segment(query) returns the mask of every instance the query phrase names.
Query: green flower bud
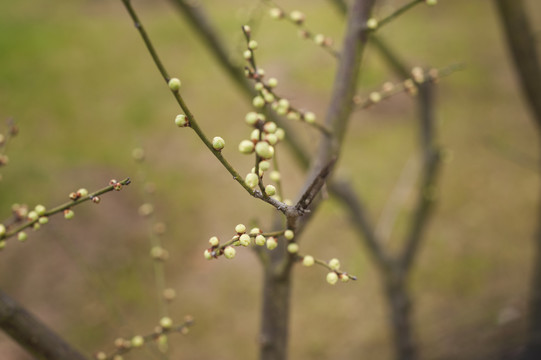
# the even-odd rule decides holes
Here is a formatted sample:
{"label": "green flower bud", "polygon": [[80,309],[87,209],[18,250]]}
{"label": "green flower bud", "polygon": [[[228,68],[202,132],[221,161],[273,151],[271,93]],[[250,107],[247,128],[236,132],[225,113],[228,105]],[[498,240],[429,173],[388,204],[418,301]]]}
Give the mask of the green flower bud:
{"label": "green flower bud", "polygon": [[307,123],[311,124],[315,123],[316,118],[314,113],[310,112],[306,112],[304,115],[304,119]]}
{"label": "green flower bud", "polygon": [[298,112],[294,111],[291,111],[287,113],[287,118],[291,120],[300,120],[301,116]]}
{"label": "green flower bud", "polygon": [[4,240],[0,240],[0,251],[4,249],[6,245],[6,241]]}
{"label": "green flower bud", "polygon": [[246,226],[243,224],[238,224],[237,226],[236,224],[235,230],[238,234],[242,234],[246,232]]}
{"label": "green flower bud", "polygon": [[338,275],[334,272],[329,272],[326,277],[326,280],[329,284],[334,285],[338,280]]}
{"label": "green flower bud", "polygon": [[246,175],[245,182],[251,189],[253,189],[257,186],[259,182],[259,178],[256,174],[252,173],[250,173]]}
{"label": "green flower bud", "polygon": [[260,141],[256,144],[255,149],[256,152],[261,158],[266,159],[270,159],[273,157],[274,153],[274,148],[265,141]]}
{"label": "green flower bud", "polygon": [[284,232],[284,237],[288,240],[292,240],[294,237],[294,232],[291,230],[289,229]]}
{"label": "green flower bud", "polygon": [[271,93],[266,92],[264,95],[264,99],[267,103],[271,103],[275,100],[275,96]]}
{"label": "green flower bud", "polygon": [[292,254],[293,254],[297,253],[299,249],[299,245],[296,243],[290,243],[287,248],[288,252]]}
{"label": "green flower bud", "polygon": [[273,8],[271,9],[270,9],[269,13],[271,17],[271,18],[275,19],[279,19],[283,18],[284,14],[282,10],[278,8]]}
{"label": "green flower bud", "polygon": [[254,144],[252,141],[248,140],[244,140],[240,142],[238,148],[241,153],[246,154],[251,154],[254,150],[255,145]]}
{"label": "green flower bud", "polygon": [[345,273],[341,273],[339,277],[342,282],[348,282],[350,279],[350,277]]}
{"label": "green flower bud", "polygon": [[269,78],[268,82],[268,86],[273,88],[277,86],[278,85],[278,81],[277,79],[273,77],[274,78]]}
{"label": "green flower bud", "polygon": [[181,81],[177,78],[171,78],[168,83],[169,88],[173,91],[175,92],[179,90],[181,86]]}
{"label": "green flower bud", "polygon": [[224,250],[224,256],[228,259],[230,259],[234,258],[236,254],[236,250],[231,246],[227,246]]}
{"label": "green flower bud", "polygon": [[243,55],[244,59],[248,60],[252,58],[252,52],[249,50],[245,50],[243,53]]}
{"label": "green flower bud", "polygon": [[45,206],[41,205],[36,205],[35,209],[34,209],[37,214],[41,216],[42,215],[46,212],[46,210]]}
{"label": "green flower bud", "polygon": [[30,221],[34,221],[38,219],[39,216],[36,211],[33,210],[29,212],[27,216]]}
{"label": "green flower bud", "polygon": [[250,234],[254,235],[255,234],[260,234],[261,232],[261,230],[259,228],[255,227],[250,230]]}
{"label": "green flower bud", "polygon": [[17,237],[18,241],[22,242],[26,241],[28,236],[27,235],[25,232],[22,231],[18,233]]}
{"label": "green flower bud", "polygon": [[426,4],[430,6],[436,5],[437,4],[437,0],[425,0]]}
{"label": "green flower bud", "polygon": [[166,316],[165,316],[161,318],[159,324],[160,322],[160,326],[165,329],[168,329],[172,327],[173,323],[172,319]]}
{"label": "green flower bud", "polygon": [[277,128],[277,126],[275,122],[269,121],[270,122],[266,122],[263,127],[264,131],[270,134],[272,134],[276,132]]}
{"label": "green flower bud", "polygon": [[5,235],[7,231],[5,225],[1,224],[0,225],[0,238],[1,238]]}
{"label": "green flower bud", "polygon": [[371,94],[370,92],[369,99],[374,103],[379,103],[377,102],[381,101],[381,94],[378,92],[372,92]]}
{"label": "green flower bud", "polygon": [[267,239],[266,245],[269,250],[271,250],[275,249],[278,245],[276,238],[272,237],[271,237]]}
{"label": "green flower bud", "polygon": [[69,219],[68,220],[73,218],[74,217],[74,213],[73,210],[69,209],[65,209],[67,210],[64,210],[64,215],[65,219]]}
{"label": "green flower bud", "polygon": [[309,267],[314,265],[315,261],[315,260],[312,256],[308,255],[307,255],[303,257],[303,262],[302,262],[304,266]]}
{"label": "green flower bud", "polygon": [[298,24],[302,24],[303,23],[305,19],[305,15],[301,12],[296,10],[294,11],[292,11],[289,15],[291,20]]}
{"label": "green flower bud", "polygon": [[88,190],[85,188],[81,188],[76,192],[79,197],[84,197],[88,196]]}
{"label": "green flower bud", "polygon": [[338,259],[334,258],[330,260],[328,264],[329,264],[330,268],[334,270],[338,270],[340,267],[340,261]]}
{"label": "green flower bud", "polygon": [[270,144],[271,145],[275,145],[278,141],[278,137],[274,134],[267,134],[266,136],[265,134],[264,140]]}
{"label": "green flower bud", "polygon": [[225,144],[225,142],[223,138],[219,137],[214,137],[212,143],[213,148],[218,151],[222,150],[224,148]]}
{"label": "green flower bud", "polygon": [[250,139],[254,141],[258,141],[260,136],[260,132],[259,129],[255,129],[251,132],[250,137]]}
{"label": "green flower bud", "polygon": [[135,348],[137,348],[143,346],[144,342],[144,338],[138,334],[131,339],[131,345]]}
{"label": "green flower bud", "polygon": [[275,182],[276,182],[280,181],[281,177],[280,172],[279,172],[275,170],[270,173],[270,179]]}
{"label": "green flower bud", "polygon": [[214,247],[214,246],[218,246],[219,245],[219,241],[218,237],[214,236],[209,239],[209,244]]}
{"label": "green flower bud", "polygon": [[266,238],[262,235],[260,234],[255,237],[255,243],[259,246],[264,246],[266,242]]}
{"label": "green flower bud", "polygon": [[279,108],[289,109],[290,104],[288,100],[284,98],[283,98],[279,100],[278,105]]}
{"label": "green flower bud", "polygon": [[265,74],[265,70],[261,68],[258,68],[257,71],[258,76],[260,77],[264,77]]}
{"label": "green flower bud", "polygon": [[322,34],[318,34],[314,36],[314,41],[317,45],[321,46],[325,44],[325,36]]}
{"label": "green flower bud", "polygon": [[367,28],[371,29],[372,30],[376,29],[378,26],[378,22],[375,18],[372,18],[368,19],[366,24]]}
{"label": "green flower bud", "polygon": [[[264,173],[265,172],[261,169],[259,169],[259,176],[262,177]],[[251,170],[252,173],[256,173],[256,171],[254,170],[256,170],[254,166]]]}
{"label": "green flower bud", "polygon": [[239,238],[239,241],[242,246],[249,246],[251,242],[251,239],[250,235],[246,234],[242,234]]}
{"label": "green flower bud", "polygon": [[265,188],[265,192],[268,196],[272,196],[275,195],[276,191],[276,188],[272,185],[267,185]]}
{"label": "green flower bud", "polygon": [[260,161],[259,165],[259,169],[265,171],[269,170],[270,166],[271,165],[269,161],[263,160],[264,161]]}
{"label": "green flower bud", "polygon": [[278,128],[275,133],[275,134],[279,141],[283,140],[285,137],[285,132],[282,128]]}
{"label": "green flower bud", "polygon": [[179,127],[187,127],[189,124],[187,117],[183,114],[180,114],[176,116],[175,120],[175,124]]}
{"label": "green flower bud", "polygon": [[252,102],[253,106],[257,108],[261,108],[265,105],[265,101],[260,95],[254,97]]}
{"label": "green flower bud", "polygon": [[254,86],[255,90],[260,91],[262,91],[264,88],[264,84],[260,82],[256,82]]}
{"label": "green flower bud", "polygon": [[254,40],[250,40],[248,44],[248,48],[252,50],[253,50],[257,49],[258,45],[257,41]]}
{"label": "green flower bud", "polygon": [[[246,114],[245,119],[246,123],[249,125],[253,125],[257,122],[259,118],[258,113],[254,112],[250,112]],[[260,84],[259,82],[258,84]]]}
{"label": "green flower bud", "polygon": [[208,250],[210,249],[206,249],[204,252],[204,255],[205,259],[210,260],[213,258],[211,251]]}
{"label": "green flower bud", "polygon": [[38,223],[44,225],[42,224],[47,224],[49,221],[48,217],[44,216],[43,216],[39,218]]}

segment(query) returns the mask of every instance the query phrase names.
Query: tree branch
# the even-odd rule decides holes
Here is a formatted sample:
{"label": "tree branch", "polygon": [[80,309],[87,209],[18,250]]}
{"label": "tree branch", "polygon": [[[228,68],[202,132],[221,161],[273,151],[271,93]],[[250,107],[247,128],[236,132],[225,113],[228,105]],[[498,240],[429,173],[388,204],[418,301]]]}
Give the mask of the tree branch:
{"label": "tree branch", "polygon": [[86,357],[73,348],[53,331],[44,324],[1,290],[0,291],[0,328],[7,334],[16,341],[27,351],[37,358],[45,360],[86,360]]}

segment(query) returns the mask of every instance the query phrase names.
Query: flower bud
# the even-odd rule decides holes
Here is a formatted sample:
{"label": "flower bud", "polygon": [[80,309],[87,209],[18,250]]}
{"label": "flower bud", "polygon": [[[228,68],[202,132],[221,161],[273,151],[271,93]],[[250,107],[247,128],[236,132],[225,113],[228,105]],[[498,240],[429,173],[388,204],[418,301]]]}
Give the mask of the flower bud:
{"label": "flower bud", "polygon": [[378,92],[372,92],[371,94],[370,92],[369,99],[374,103],[379,103],[377,102],[381,101],[381,94]]}
{"label": "flower bud", "polygon": [[160,326],[165,329],[168,329],[172,327],[173,323],[170,317],[165,316],[160,319]]}
{"label": "flower bud", "polygon": [[270,166],[270,162],[265,160],[259,162],[259,169],[263,171],[265,171],[269,170]]}
{"label": "flower bud", "polygon": [[245,182],[251,189],[253,189],[258,185],[259,181],[259,177],[254,173],[250,173],[246,175]]}
{"label": "flower bud", "polygon": [[27,240],[27,234],[23,231],[22,231],[18,233],[17,237],[18,241],[23,242]]}
{"label": "flower bud", "polygon": [[254,150],[255,145],[254,144],[252,141],[248,140],[242,140],[239,144],[238,149],[241,153],[246,154],[251,154]]}
{"label": "flower bud", "polygon": [[223,138],[219,137],[214,137],[212,143],[213,148],[218,151],[222,150],[224,148],[225,144],[225,142]]}
{"label": "flower bud", "polygon": [[[253,125],[257,122],[259,118],[258,113],[254,112],[250,112],[246,114],[245,119],[246,123],[249,125]],[[260,84],[262,83],[257,83]]]}
{"label": "flower bud", "polygon": [[437,0],[425,0],[426,4],[430,6],[436,5],[437,4]]}
{"label": "flower bud", "polygon": [[236,251],[232,246],[227,246],[224,250],[224,255],[227,259],[231,259],[235,257]]}
{"label": "flower bud", "polygon": [[275,237],[271,237],[267,239],[266,245],[269,250],[271,250],[275,249],[278,245],[277,241]]}
{"label": "flower bud", "polygon": [[317,45],[321,46],[325,44],[325,36],[322,34],[318,34],[314,36],[314,41]]}
{"label": "flower bud", "polygon": [[143,346],[144,342],[144,338],[138,334],[131,339],[131,345],[135,348],[137,348]]}
{"label": "flower bud", "polygon": [[257,108],[261,108],[265,105],[265,101],[260,95],[254,97],[252,102],[253,106]]}
{"label": "flower bud", "polygon": [[259,141],[255,146],[255,150],[258,156],[259,155],[261,158],[266,159],[270,159],[273,157],[274,153],[274,148],[265,141]]}
{"label": "flower bud", "polygon": [[305,19],[305,15],[301,12],[296,10],[294,11],[292,11],[289,15],[291,20],[298,24],[302,24],[303,23]]}
{"label": "flower bud", "polygon": [[268,79],[268,86],[273,88],[277,86],[278,84],[278,80],[275,78],[273,77]]}
{"label": "flower bud", "polygon": [[275,195],[276,191],[276,188],[272,185],[268,185],[265,187],[265,191],[266,195],[271,196]]}
{"label": "flower bud", "polygon": [[282,10],[278,8],[273,8],[271,9],[270,9],[269,13],[271,17],[271,18],[275,19],[279,19],[283,18],[284,14]]}
{"label": "flower bud", "polygon": [[79,197],[84,197],[88,196],[88,190],[85,188],[81,188],[76,192]]}
{"label": "flower bud", "polygon": [[304,119],[307,123],[311,124],[315,123],[316,118],[314,113],[312,112],[306,112],[304,115]]}
{"label": "flower bud", "polygon": [[368,29],[375,30],[378,26],[378,21],[374,18],[370,18],[369,20],[368,18],[366,25]]}
{"label": "flower bud", "polygon": [[65,219],[69,219],[68,220],[73,218],[74,217],[74,213],[73,210],[69,209],[65,209],[67,210],[64,210],[64,215]]}
{"label": "flower bud", "polygon": [[39,224],[47,224],[49,221],[48,217],[46,216],[41,216],[38,220]]}
{"label": "flower bud", "polygon": [[255,243],[259,246],[264,246],[266,242],[266,238],[262,235],[260,234],[255,237]]}
{"label": "flower bud", "polygon": [[270,121],[266,123],[265,123],[263,127],[263,130],[268,133],[272,134],[276,132],[277,128],[277,126],[275,122]]}
{"label": "flower bud", "polygon": [[1,224],[0,225],[0,238],[1,238],[5,235],[7,231],[5,225]]}
{"label": "flower bud", "polygon": [[177,78],[171,78],[168,83],[169,88],[173,91],[176,92],[180,89],[181,85],[181,81]]}
{"label": "flower bud", "polygon": [[275,170],[270,173],[270,179],[275,182],[276,182],[280,181],[281,177],[280,172],[279,172]]}
{"label": "flower bud", "polygon": [[326,280],[329,284],[334,285],[338,280],[338,275],[334,272],[329,272],[326,277]]}
{"label": "flower bud", "polygon": [[206,249],[204,252],[204,255],[205,259],[210,260],[213,258],[211,251],[208,250],[210,249]]}
{"label": "flower bud", "polygon": [[36,211],[33,210],[29,212],[27,216],[30,221],[34,221],[38,219],[39,216]]}
{"label": "flower bud", "polygon": [[293,254],[297,253],[299,249],[299,245],[296,243],[290,243],[289,245],[288,243],[287,249],[289,253]]}
{"label": "flower bud", "polygon": [[239,241],[241,245],[246,247],[250,245],[251,241],[251,239],[250,235],[246,234],[242,234],[239,238]]}
{"label": "flower bud", "polygon": [[218,237],[214,236],[209,239],[209,244],[214,247],[214,246],[218,246],[219,245],[219,241]]}
{"label": "flower bud", "polygon": [[244,59],[248,60],[252,58],[252,52],[249,50],[245,50],[243,53],[243,55]]}
{"label": "flower bud", "polygon": [[176,116],[175,120],[175,124],[179,127],[187,127],[189,123],[187,118],[186,115],[182,114],[180,114]]}
{"label": "flower bud", "polygon": [[288,229],[284,232],[284,237],[288,240],[292,240],[294,237],[294,232],[292,230]]}
{"label": "flower bud", "polygon": [[340,261],[338,259],[334,258],[330,260],[328,264],[329,264],[330,268],[334,270],[338,270],[340,267]]}
{"label": "flower bud", "polygon": [[238,234],[242,234],[246,232],[246,226],[243,224],[238,224],[237,226],[236,224],[235,230]]}
{"label": "flower bud", "polygon": [[258,45],[257,41],[255,40],[250,40],[248,44],[248,48],[252,50],[253,50],[257,49]]}
{"label": "flower bud", "polygon": [[312,256],[308,255],[307,255],[303,257],[303,262],[302,262],[304,266],[309,267],[314,265],[315,261],[315,260]]}
{"label": "flower bud", "polygon": [[343,282],[347,282],[351,279],[350,278],[346,273],[343,273],[339,275],[340,280]]}

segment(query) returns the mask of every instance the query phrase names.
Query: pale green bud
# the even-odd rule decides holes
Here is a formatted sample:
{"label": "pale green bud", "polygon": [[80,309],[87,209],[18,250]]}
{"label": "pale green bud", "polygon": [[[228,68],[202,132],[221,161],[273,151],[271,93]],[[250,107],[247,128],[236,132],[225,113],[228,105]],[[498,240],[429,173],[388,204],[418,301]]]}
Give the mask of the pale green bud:
{"label": "pale green bud", "polygon": [[253,152],[255,146],[253,142],[249,140],[244,140],[240,142],[238,148],[241,153],[245,154],[249,154]]}
{"label": "pale green bud", "polygon": [[209,244],[212,246],[217,246],[219,245],[219,241],[218,237],[214,236],[209,239]]}
{"label": "pale green bud", "polygon": [[265,192],[268,196],[272,196],[275,195],[276,191],[276,188],[272,185],[267,185],[265,188]]}
{"label": "pale green bud", "polygon": [[271,103],[275,100],[275,96],[271,93],[266,92],[266,93],[263,94],[264,98],[264,99],[267,103]]}
{"label": "pale green bud", "polygon": [[22,242],[26,241],[28,236],[27,235],[25,232],[22,231],[18,233],[17,237],[18,241]]}
{"label": "pale green bud", "polygon": [[85,188],[80,188],[77,192],[77,193],[80,197],[84,197],[88,196],[88,190]]}
{"label": "pale green bud", "polygon": [[242,246],[246,246],[245,247],[250,245],[251,241],[250,235],[246,234],[242,234],[239,238],[239,241]]}
{"label": "pale green bud", "polygon": [[277,126],[275,122],[269,121],[270,122],[266,122],[263,127],[264,131],[270,134],[272,134],[276,132],[277,128]]}
{"label": "pale green bud", "polygon": [[309,267],[314,265],[315,261],[315,260],[312,256],[308,255],[307,255],[303,257],[303,262],[302,262],[304,266]]}
{"label": "pale green bud", "polygon": [[204,255],[205,259],[210,260],[213,258],[211,251],[210,252],[207,248],[204,252]]}
{"label": "pale green bud", "polygon": [[270,159],[273,157],[274,153],[274,148],[265,141],[260,141],[256,144],[255,149],[256,152],[261,158],[266,159]]}
{"label": "pale green bud", "polygon": [[372,30],[376,29],[378,26],[378,22],[375,18],[372,18],[368,19],[366,24],[367,28],[371,29]]}
{"label": "pale green bud", "polygon": [[348,282],[350,279],[350,277],[345,273],[341,273],[339,277],[342,282]]}
{"label": "pale green bud", "polygon": [[259,169],[263,171],[265,171],[269,170],[270,166],[270,162],[265,160],[261,161],[260,161],[259,165]]}
{"label": "pale green bud", "polygon": [[288,109],[290,105],[289,101],[287,99],[283,98],[279,100],[278,105],[279,108],[283,108]]}
{"label": "pale green bud", "polygon": [[274,134],[267,134],[266,136],[265,134],[264,140],[270,144],[271,145],[275,145],[278,141],[278,137]]}
{"label": "pale green bud", "polygon": [[264,89],[264,84],[260,82],[256,82],[254,86],[255,90],[260,91]]}
{"label": "pale green bud", "polygon": [[329,272],[326,277],[326,280],[329,284],[334,285],[338,280],[338,275],[334,272]]}
{"label": "pale green bud", "polygon": [[185,114],[180,114],[176,116],[175,120],[175,124],[179,127],[184,127],[188,126],[188,120]]}
{"label": "pale green bud", "polygon": [[[258,113],[254,112],[250,112],[246,114],[245,119],[246,123],[249,125],[254,125],[257,121],[259,118]],[[259,82],[258,84],[260,84]]]}
{"label": "pale green bud", "polygon": [[173,323],[172,319],[166,316],[165,316],[161,318],[159,324],[160,322],[160,326],[165,329],[168,329],[172,327]]}
{"label": "pale green bud", "polygon": [[265,101],[262,96],[257,95],[259,96],[254,97],[252,103],[254,107],[259,108],[263,107],[265,105]]}
{"label": "pale green bud", "polygon": [[290,120],[300,120],[301,116],[298,112],[294,111],[291,111],[287,113],[287,118]]}
{"label": "pale green bud", "polygon": [[266,245],[269,250],[271,250],[275,249],[278,245],[276,238],[272,237],[271,237],[267,239]]}
{"label": "pale green bud", "polygon": [[4,249],[6,245],[6,241],[4,240],[0,240],[0,251]]}
{"label": "pale green bud", "polygon": [[44,225],[42,224],[47,224],[49,221],[48,217],[44,216],[43,216],[39,218],[38,223]]}
{"label": "pale green bud", "polygon": [[381,94],[378,92],[372,92],[371,94],[370,92],[369,99],[374,103],[379,103],[377,102],[381,101]]}
{"label": "pale green bud", "polygon": [[273,77],[274,78],[269,78],[268,82],[268,86],[271,87],[276,87],[278,85],[278,81],[277,79]]}
{"label": "pale green bud", "polygon": [[27,216],[29,220],[33,221],[37,220],[39,216],[37,212],[33,210],[29,212]]}
{"label": "pale green bud", "polygon": [[228,259],[230,259],[234,258],[236,254],[236,250],[231,246],[227,246],[224,250],[224,256]]}
{"label": "pale green bud", "polygon": [[430,6],[436,5],[437,4],[437,0],[425,0],[426,4]]}
{"label": "pale green bud", "polygon": [[282,128],[278,128],[275,133],[275,134],[280,142],[282,140],[285,138],[285,132]]}
{"label": "pale green bud", "polygon": [[279,172],[275,170],[273,171],[271,171],[270,176],[269,174],[271,180],[275,182],[276,182],[280,181],[281,177],[280,172]]}
{"label": "pale green bud", "polygon": [[244,59],[248,60],[252,58],[252,52],[249,50],[245,50],[243,53],[243,55]]}
{"label": "pale green bud", "polygon": [[281,9],[277,8],[273,8],[271,9],[270,9],[269,13],[271,17],[271,18],[276,19],[281,19],[284,15],[283,11]]}
{"label": "pale green bud", "polygon": [[325,41],[325,36],[322,34],[318,34],[314,36],[314,42],[318,45],[320,46],[324,45]]}
{"label": "pale green bud", "polygon": [[5,225],[1,224],[0,225],[0,238],[1,238],[5,235],[7,231]]}
{"label": "pale green bud", "polygon": [[302,24],[305,19],[305,15],[301,12],[296,10],[294,11],[292,11],[289,15],[291,20],[298,24]]}
{"label": "pale green bud", "polygon": [[251,132],[250,137],[250,139],[254,141],[258,141],[260,136],[260,132],[259,129],[255,129]]}
{"label": "pale green bud", "polygon": [[222,150],[224,148],[225,144],[225,142],[223,138],[219,137],[214,137],[212,143],[213,148],[218,151]]}
{"label": "pale green bud", "polygon": [[266,242],[266,238],[262,235],[260,234],[255,237],[255,243],[259,246],[264,246]]}
{"label": "pale green bud", "polygon": [[246,175],[245,182],[251,189],[253,189],[258,185],[259,181],[259,177],[254,173],[250,173]]}
{"label": "pale green bud", "polygon": [[308,123],[312,124],[315,123],[316,118],[314,113],[312,112],[306,112],[304,115],[304,120]]}
{"label": "pale green bud", "polygon": [[328,264],[329,264],[330,268],[334,270],[338,270],[340,267],[340,261],[338,259],[334,258],[330,260]]}
{"label": "pale green bud", "polygon": [[170,89],[175,92],[179,90],[181,86],[181,81],[177,78],[171,78],[168,83]]}
{"label": "pale green bud", "polygon": [[289,229],[284,232],[284,237],[288,240],[292,240],[294,237],[294,232],[291,230]]}
{"label": "pale green bud", "polygon": [[255,40],[250,40],[248,44],[248,48],[252,50],[253,50],[257,49],[258,45],[257,41]]}
{"label": "pale green bud", "polygon": [[144,342],[144,338],[138,334],[131,339],[131,345],[135,348],[137,348],[143,346]]}
{"label": "pale green bud", "polygon": [[287,248],[288,252],[293,254],[297,253],[299,249],[299,245],[296,243],[290,243]]}
{"label": "pale green bud", "polygon": [[235,230],[238,234],[242,234],[246,232],[246,226],[243,224],[238,224],[237,226],[236,224]]}
{"label": "pale green bud", "polygon": [[69,209],[65,209],[67,210],[64,210],[64,215],[65,219],[69,219],[68,220],[73,218],[74,217],[74,213],[73,210]]}

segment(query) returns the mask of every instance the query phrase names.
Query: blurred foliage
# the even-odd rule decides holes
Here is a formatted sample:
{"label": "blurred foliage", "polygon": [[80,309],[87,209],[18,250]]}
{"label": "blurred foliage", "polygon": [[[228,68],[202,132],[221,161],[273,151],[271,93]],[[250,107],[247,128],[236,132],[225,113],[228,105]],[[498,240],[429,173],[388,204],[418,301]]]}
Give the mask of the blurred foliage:
{"label": "blurred foliage", "polygon": [[[211,235],[230,236],[236,223],[258,221],[263,229],[269,224],[270,209],[248,197],[188,130],[174,127],[173,120],[178,110],[119,1],[23,1],[0,1],[0,122],[13,116],[21,131],[9,146],[10,165],[1,169],[0,218],[8,218],[12,202],[52,206],[65,201],[69,192],[81,187],[100,188],[112,178],[133,177],[133,184],[120,193],[107,194],[100,205],[79,206],[72,222],[54,219],[23,244],[10,243],[0,255],[0,286],[86,353],[110,348],[115,337],[150,332],[159,319],[145,222],[137,215],[143,187],[130,154],[133,147],[142,146],[148,154],[143,173],[156,185],[155,208],[169,229],[163,239],[172,256],[167,265],[168,282],[179,294],[171,309],[173,319],[180,321],[186,313],[195,316],[196,324],[189,335],[171,337],[174,359],[255,359],[259,323],[260,271],[254,255],[242,250],[234,261],[204,261],[202,254]],[[435,8],[419,6],[383,29],[382,34],[408,64],[438,67],[464,61],[467,69],[442,80],[438,92],[439,137],[448,154],[438,194],[439,203],[413,275],[415,321],[422,359],[490,359],[514,352],[522,341],[539,177],[535,164],[539,159],[534,129],[521,100],[490,1],[442,0]],[[359,281],[330,288],[321,269],[297,268],[292,300],[291,359],[317,359],[390,358],[384,300],[376,271],[347,223],[343,210],[331,200],[319,211],[301,243],[303,251],[324,258],[338,257]],[[182,78],[185,99],[209,136],[221,135],[227,143],[224,153],[242,173],[250,170],[252,161],[236,153],[236,144],[249,133],[242,119],[250,106],[219,69],[173,7],[168,2],[133,1],[171,74]],[[372,219],[376,222],[404,167],[416,150],[415,102],[403,94],[353,116],[338,174],[350,179],[366,200]],[[335,68],[333,59],[315,46],[298,38],[292,25],[276,22],[263,15],[254,35],[260,45],[256,56],[269,75],[279,78],[279,92],[323,119]],[[229,50],[239,50],[241,42],[240,26],[254,9],[254,1],[201,1],[217,24]],[[325,0],[308,3],[297,0],[282,3],[289,9],[299,8],[306,12],[308,28],[339,38],[344,26],[342,18]],[[374,50],[368,49],[361,78],[362,94],[366,95],[388,80],[397,80]],[[287,179],[286,192],[293,199],[303,176],[283,150],[279,155]],[[30,359],[24,352],[0,333],[0,358]],[[382,16],[404,1],[384,0],[376,15]],[[404,211],[391,241],[396,242],[408,218]],[[530,0],[531,14],[541,14],[541,4]],[[304,130],[305,142],[313,144],[318,135]],[[150,354],[143,351],[128,358],[147,358]]]}

